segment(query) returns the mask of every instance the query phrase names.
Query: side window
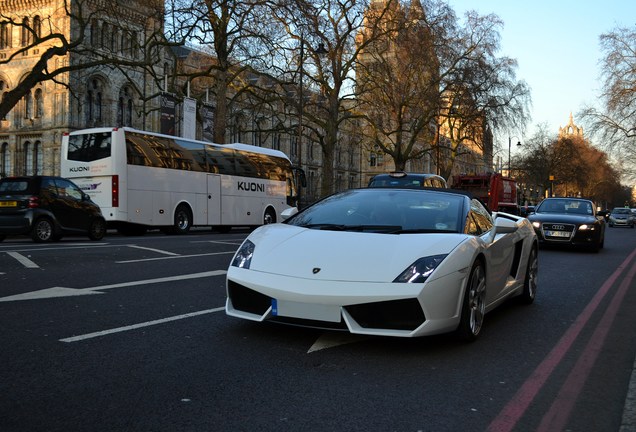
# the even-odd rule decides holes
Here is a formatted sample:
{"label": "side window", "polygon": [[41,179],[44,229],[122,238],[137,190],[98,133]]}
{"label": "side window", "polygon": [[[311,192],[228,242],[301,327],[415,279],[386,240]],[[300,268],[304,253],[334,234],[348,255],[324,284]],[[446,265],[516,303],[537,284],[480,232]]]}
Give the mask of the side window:
{"label": "side window", "polygon": [[478,200],[472,198],[471,203],[471,212],[482,233],[484,233],[492,229],[494,225],[492,218],[490,214]]}
{"label": "side window", "polygon": [[43,178],[42,181],[41,188],[41,192],[44,194],[48,195],[49,197],[54,196],[57,194],[57,189],[54,180],[50,178]]}
{"label": "side window", "polygon": [[465,231],[465,233],[473,235],[480,235],[491,230],[494,225],[492,218],[489,213],[479,201],[475,199],[471,199],[471,208],[468,215]]}
{"label": "side window", "polygon": [[470,211],[467,218],[465,230],[465,233],[468,234],[477,236],[481,234],[482,232],[479,226],[476,222],[474,216],[474,212]]}
{"label": "side window", "polygon": [[57,179],[56,182],[60,196],[80,200],[82,199],[82,193],[80,189],[75,185],[69,181],[62,179]]}

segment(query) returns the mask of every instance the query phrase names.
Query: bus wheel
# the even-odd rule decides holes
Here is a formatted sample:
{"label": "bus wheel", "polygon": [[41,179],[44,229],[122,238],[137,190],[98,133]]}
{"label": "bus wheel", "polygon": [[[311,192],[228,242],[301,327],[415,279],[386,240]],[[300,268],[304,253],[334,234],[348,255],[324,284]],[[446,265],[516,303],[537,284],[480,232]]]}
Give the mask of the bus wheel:
{"label": "bus wheel", "polygon": [[264,225],[271,224],[276,222],[276,216],[274,211],[272,208],[268,208],[265,213],[263,223]]}
{"label": "bus wheel", "polygon": [[173,229],[176,234],[184,234],[188,233],[192,225],[192,216],[189,210],[186,206],[181,205],[176,209],[174,221],[174,225]]}

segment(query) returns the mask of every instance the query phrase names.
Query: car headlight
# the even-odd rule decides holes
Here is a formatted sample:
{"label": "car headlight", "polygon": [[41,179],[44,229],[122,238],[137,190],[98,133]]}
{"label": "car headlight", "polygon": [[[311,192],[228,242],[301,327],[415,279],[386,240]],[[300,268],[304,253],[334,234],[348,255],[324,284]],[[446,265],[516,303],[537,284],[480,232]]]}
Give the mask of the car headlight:
{"label": "car headlight", "polygon": [[581,225],[580,225],[578,229],[582,231],[587,230],[594,230],[594,226],[593,225],[583,224]]}
{"label": "car headlight", "polygon": [[533,227],[537,229],[539,229],[541,227],[541,223],[537,221],[533,221],[535,222],[532,222]]}
{"label": "car headlight", "polygon": [[397,277],[393,282],[396,283],[422,283],[428,278],[437,267],[449,254],[441,254],[443,255],[438,255],[420,258],[412,264]]}
{"label": "car headlight", "polygon": [[250,267],[251,261],[254,251],[255,247],[254,243],[249,240],[245,240],[244,242],[237,251],[232,261],[231,266],[247,269],[251,268]]}

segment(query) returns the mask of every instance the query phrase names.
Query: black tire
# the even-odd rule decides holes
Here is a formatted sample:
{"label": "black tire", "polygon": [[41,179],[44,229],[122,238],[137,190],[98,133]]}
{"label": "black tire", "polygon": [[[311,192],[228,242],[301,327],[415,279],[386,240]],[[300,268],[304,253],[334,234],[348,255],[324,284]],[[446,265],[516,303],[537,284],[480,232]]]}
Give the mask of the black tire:
{"label": "black tire", "polygon": [[100,218],[95,218],[97,219],[92,220],[90,224],[88,232],[88,236],[90,240],[97,241],[101,240],[105,236],[106,230],[106,224],[105,220]]}
{"label": "black tire", "polygon": [[275,223],[276,223],[276,216],[275,212],[272,208],[268,208],[265,212],[263,222],[264,225]]}
{"label": "black tire", "polygon": [[472,266],[463,300],[461,314],[460,323],[456,331],[456,334],[460,340],[467,342],[472,342],[477,339],[483,326],[485,312],[486,280],[485,270],[484,270],[482,261],[478,260]]}
{"label": "black tire", "polygon": [[54,224],[49,218],[44,217],[36,220],[33,225],[31,231],[31,237],[34,242],[50,242],[56,237]]}
{"label": "black tire", "polygon": [[6,239],[6,235],[0,235],[0,242],[4,241]]}
{"label": "black tire", "polygon": [[176,208],[174,219],[173,232],[176,234],[185,234],[189,232],[191,228],[192,224],[192,215],[189,209],[185,205],[181,205]]}
{"label": "black tire", "polygon": [[538,256],[536,247],[532,247],[528,261],[524,282],[523,291],[520,297],[521,302],[525,304],[531,304],[535,301],[537,286],[538,264]]}

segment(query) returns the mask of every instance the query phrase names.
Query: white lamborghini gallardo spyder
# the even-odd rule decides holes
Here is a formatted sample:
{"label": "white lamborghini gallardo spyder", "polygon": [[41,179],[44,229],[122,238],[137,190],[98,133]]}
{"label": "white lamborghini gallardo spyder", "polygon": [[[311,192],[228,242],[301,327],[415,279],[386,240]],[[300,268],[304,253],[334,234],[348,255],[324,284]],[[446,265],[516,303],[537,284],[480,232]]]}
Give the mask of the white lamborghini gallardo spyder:
{"label": "white lamborghini gallardo spyder", "polygon": [[231,316],[256,321],[272,321],[289,324],[343,330],[359,334],[408,337],[454,332],[463,340],[474,341],[482,330],[485,314],[509,298],[517,296],[525,303],[533,303],[537,290],[538,246],[534,229],[527,219],[504,213],[491,213],[477,200],[464,193],[450,190],[378,189],[352,189],[332,195],[299,212],[292,208],[283,213],[284,222],[262,226],[251,233],[237,250],[228,269],[226,313]]}

